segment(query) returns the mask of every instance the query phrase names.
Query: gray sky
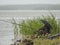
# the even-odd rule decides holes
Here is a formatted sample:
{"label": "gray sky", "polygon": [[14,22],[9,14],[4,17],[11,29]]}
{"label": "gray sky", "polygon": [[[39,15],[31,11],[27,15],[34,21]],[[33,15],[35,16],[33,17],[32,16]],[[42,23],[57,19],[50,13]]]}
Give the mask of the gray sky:
{"label": "gray sky", "polygon": [[5,5],[18,4],[60,4],[60,0],[0,0],[0,5]]}

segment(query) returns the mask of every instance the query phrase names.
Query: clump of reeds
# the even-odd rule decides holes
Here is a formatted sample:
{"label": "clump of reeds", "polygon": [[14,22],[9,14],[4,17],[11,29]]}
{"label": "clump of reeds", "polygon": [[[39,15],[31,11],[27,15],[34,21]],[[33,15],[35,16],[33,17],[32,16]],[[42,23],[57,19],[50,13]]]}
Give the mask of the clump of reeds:
{"label": "clump of reeds", "polygon": [[[19,31],[21,34],[27,36],[28,35],[32,36],[30,35],[38,34],[36,33],[35,33],[38,29],[44,26],[44,25],[40,20],[42,19],[40,18],[36,17],[38,18],[24,20],[20,23],[18,25],[14,24],[14,34],[17,35],[18,35],[18,29],[19,27]],[[60,20],[57,21],[53,15],[47,17],[43,16],[44,21],[45,20],[46,20],[52,25],[51,34],[52,35],[59,33],[60,33]],[[34,45],[56,45],[60,43],[60,40],[59,42],[60,39],[55,39],[51,41],[52,40],[44,39],[42,41],[41,37],[38,41],[38,39],[34,39]]]}

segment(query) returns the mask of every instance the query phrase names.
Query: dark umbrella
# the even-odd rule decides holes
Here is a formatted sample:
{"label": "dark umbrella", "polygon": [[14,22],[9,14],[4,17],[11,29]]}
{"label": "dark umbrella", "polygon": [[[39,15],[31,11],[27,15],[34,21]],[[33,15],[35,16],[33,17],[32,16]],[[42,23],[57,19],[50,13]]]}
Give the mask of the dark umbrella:
{"label": "dark umbrella", "polygon": [[52,25],[46,20],[41,20],[39,21],[43,21],[41,22],[45,24],[45,28],[46,27],[50,30],[52,27]]}

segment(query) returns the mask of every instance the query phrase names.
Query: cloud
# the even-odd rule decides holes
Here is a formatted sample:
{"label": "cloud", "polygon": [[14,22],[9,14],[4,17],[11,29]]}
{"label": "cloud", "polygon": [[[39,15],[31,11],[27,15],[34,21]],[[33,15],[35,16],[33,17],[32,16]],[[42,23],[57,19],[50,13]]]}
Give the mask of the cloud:
{"label": "cloud", "polygon": [[0,0],[0,5],[4,5],[17,4],[60,4],[60,0]]}

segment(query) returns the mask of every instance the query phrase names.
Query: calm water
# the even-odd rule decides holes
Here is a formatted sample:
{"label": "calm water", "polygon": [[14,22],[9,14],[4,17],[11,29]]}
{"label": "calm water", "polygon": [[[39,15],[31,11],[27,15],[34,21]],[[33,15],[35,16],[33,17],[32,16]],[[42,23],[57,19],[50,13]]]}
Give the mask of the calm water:
{"label": "calm water", "polygon": [[[10,22],[12,18],[16,18],[15,19],[17,22],[17,24],[20,20],[21,22],[23,18],[24,20],[28,18],[31,19],[29,18],[34,18],[32,16],[38,17],[36,16],[40,17],[39,16],[41,17],[41,15],[46,15],[44,16],[50,15],[49,12],[0,12],[0,20],[1,20],[9,21]],[[13,28],[12,24],[7,22],[1,21],[0,22],[0,45],[9,45],[14,42],[11,40],[14,39]],[[53,12],[53,13],[56,18],[56,19],[60,18],[60,12]]]}

